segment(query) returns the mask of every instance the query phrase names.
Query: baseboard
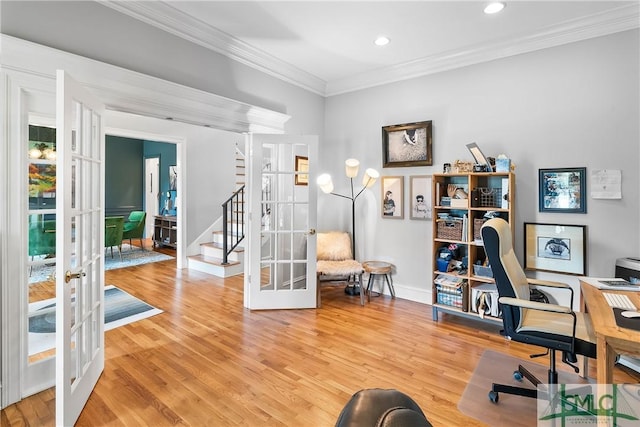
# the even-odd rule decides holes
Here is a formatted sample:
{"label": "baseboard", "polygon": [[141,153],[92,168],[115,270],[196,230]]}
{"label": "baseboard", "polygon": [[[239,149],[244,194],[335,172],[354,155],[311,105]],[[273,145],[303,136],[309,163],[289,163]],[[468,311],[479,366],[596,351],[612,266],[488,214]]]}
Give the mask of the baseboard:
{"label": "baseboard", "polygon": [[[419,303],[431,305],[432,303],[432,294],[431,289],[418,288],[413,286],[404,285],[396,282],[394,282],[394,288],[397,298],[400,298]],[[385,283],[383,295],[390,295],[388,288]],[[374,291],[378,290],[380,285],[376,283],[374,287]]]}

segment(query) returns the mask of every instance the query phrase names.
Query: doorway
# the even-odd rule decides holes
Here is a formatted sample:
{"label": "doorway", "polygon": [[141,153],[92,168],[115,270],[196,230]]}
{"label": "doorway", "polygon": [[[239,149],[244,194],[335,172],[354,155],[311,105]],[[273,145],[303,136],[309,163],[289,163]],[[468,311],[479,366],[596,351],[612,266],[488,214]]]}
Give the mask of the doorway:
{"label": "doorway", "polygon": [[160,157],[153,157],[151,158],[146,158],[144,172],[145,177],[144,204],[144,209],[146,213],[145,237],[153,236],[154,226],[154,217],[159,214],[160,184],[159,174],[160,172]]}

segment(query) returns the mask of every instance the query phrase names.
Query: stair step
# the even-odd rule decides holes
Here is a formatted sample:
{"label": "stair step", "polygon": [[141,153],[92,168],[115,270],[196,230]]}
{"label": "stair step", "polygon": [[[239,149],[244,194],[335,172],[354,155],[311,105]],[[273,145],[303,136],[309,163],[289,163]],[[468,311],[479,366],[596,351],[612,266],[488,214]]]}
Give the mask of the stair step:
{"label": "stair step", "polygon": [[227,264],[222,265],[222,259],[220,258],[207,256],[201,255],[195,255],[187,257],[203,263],[204,263],[222,267],[229,267],[241,264],[239,261],[233,261],[229,260]]}
{"label": "stair step", "polygon": [[244,270],[244,266],[239,261],[229,261],[229,264],[222,265],[222,261],[220,258],[208,257],[201,255],[188,256],[188,265],[190,269],[201,272],[224,278],[243,274]]}
{"label": "stair step", "polygon": [[[223,249],[223,245],[221,243],[213,242],[208,242],[204,243],[201,243],[200,246],[204,246],[213,247],[219,249]],[[244,247],[238,246],[233,249],[233,252],[244,252]]]}

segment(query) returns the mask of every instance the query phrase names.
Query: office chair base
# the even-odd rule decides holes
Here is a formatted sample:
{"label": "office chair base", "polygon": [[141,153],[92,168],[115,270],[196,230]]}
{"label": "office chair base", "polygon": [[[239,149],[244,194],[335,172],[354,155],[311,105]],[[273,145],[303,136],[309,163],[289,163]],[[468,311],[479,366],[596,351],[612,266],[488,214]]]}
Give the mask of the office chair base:
{"label": "office chair base", "polygon": [[499,399],[499,393],[503,393],[526,397],[533,398],[538,398],[538,393],[537,386],[541,383],[530,371],[521,365],[519,365],[518,370],[513,372],[514,379],[521,381],[525,378],[536,388],[532,389],[528,388],[511,386],[509,385],[493,383],[492,388],[488,395],[489,399],[492,403],[498,403]]}

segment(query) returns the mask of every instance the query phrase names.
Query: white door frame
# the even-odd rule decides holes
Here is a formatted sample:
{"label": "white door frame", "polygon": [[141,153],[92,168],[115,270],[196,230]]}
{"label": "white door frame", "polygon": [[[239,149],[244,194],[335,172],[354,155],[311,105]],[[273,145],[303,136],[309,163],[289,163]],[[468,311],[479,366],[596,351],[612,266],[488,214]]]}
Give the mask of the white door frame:
{"label": "white door frame", "polygon": [[[175,144],[176,148],[176,164],[178,172],[178,177],[183,176],[182,171],[187,169],[186,164],[186,138],[181,136],[156,134],[150,132],[138,131],[127,129],[107,127],[106,134],[114,136],[136,139]],[[184,179],[177,179],[177,199],[175,200],[177,213],[176,217],[177,225],[176,260],[176,266],[178,269],[185,268],[187,264],[186,256],[185,235],[185,228],[183,223],[185,216],[185,207],[187,204],[186,188],[184,186]]]}

